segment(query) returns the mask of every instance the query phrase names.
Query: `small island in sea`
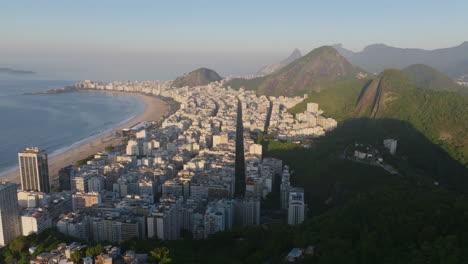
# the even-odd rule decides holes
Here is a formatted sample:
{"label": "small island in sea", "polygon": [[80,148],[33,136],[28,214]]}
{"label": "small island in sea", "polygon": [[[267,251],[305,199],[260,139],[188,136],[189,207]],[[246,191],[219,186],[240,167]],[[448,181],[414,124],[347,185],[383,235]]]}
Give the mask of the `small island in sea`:
{"label": "small island in sea", "polygon": [[34,71],[24,70],[20,70],[4,67],[0,67],[0,73],[4,73],[14,75],[32,74],[36,73]]}

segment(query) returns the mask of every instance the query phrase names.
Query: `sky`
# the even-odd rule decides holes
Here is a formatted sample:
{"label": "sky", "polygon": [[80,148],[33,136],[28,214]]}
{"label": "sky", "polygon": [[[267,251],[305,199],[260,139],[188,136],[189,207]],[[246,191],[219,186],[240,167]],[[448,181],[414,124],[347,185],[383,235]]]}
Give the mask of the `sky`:
{"label": "sky", "polygon": [[357,52],[369,44],[382,43],[396,47],[434,49],[455,46],[468,40],[468,1],[400,0],[386,1],[357,0],[351,1],[281,0],[206,0],[134,1],[106,0],[92,1],[52,0],[46,1],[0,0],[0,66],[36,71],[39,78],[74,80],[87,79],[108,81],[113,80],[167,80],[200,67],[212,68],[224,76],[255,73],[261,66],[278,61],[288,56],[294,48],[299,48],[304,54],[320,46],[341,43],[346,47]]}

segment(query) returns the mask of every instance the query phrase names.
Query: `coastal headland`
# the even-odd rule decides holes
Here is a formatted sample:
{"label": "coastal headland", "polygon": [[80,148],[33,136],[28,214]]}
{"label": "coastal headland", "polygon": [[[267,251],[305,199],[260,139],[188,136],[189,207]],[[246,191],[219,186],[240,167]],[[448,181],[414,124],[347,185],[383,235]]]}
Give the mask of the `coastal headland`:
{"label": "coastal headland", "polygon": [[[162,100],[154,96],[137,93],[131,93],[112,91],[112,93],[125,93],[140,98],[146,106],[145,110],[134,118],[123,124],[115,129],[89,142],[83,144],[64,152],[49,158],[49,172],[51,183],[56,183],[58,172],[60,169],[69,165],[73,165],[78,161],[88,156],[104,150],[106,146],[113,145],[117,145],[121,144],[121,139],[114,136],[115,132],[122,129],[131,127],[143,121],[160,121],[170,110],[170,105]],[[1,177],[1,181],[6,181],[20,183],[19,169]],[[94,92],[101,92],[99,91],[91,91]]]}

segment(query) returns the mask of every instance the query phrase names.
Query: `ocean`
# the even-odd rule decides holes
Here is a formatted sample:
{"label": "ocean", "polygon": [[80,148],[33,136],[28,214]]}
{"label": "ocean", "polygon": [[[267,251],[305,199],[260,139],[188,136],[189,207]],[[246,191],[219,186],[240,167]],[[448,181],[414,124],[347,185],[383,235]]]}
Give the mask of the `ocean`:
{"label": "ocean", "polygon": [[85,143],[94,138],[117,127],[143,112],[145,108],[144,103],[137,97],[125,94],[106,92],[79,92],[56,94],[30,95],[24,95],[24,93],[60,88],[75,82],[71,81],[43,80],[28,80],[19,78],[0,76],[0,176],[9,172],[17,167],[17,153],[27,147],[36,146],[46,150],[49,156],[53,156],[70,148]]}

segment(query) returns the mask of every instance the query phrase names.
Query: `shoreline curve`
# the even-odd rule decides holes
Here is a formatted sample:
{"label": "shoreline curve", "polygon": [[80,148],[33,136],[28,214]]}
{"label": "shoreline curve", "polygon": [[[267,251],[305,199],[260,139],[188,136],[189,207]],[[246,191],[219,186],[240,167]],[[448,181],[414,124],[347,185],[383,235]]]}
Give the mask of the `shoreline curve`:
{"label": "shoreline curve", "polygon": [[[116,131],[131,127],[143,121],[152,121],[156,122],[161,120],[170,110],[169,104],[162,100],[154,96],[140,93],[123,92],[117,91],[91,91],[85,90],[79,92],[90,92],[113,93],[125,94],[138,97],[145,104],[145,108],[143,111],[132,118],[122,121],[114,128],[102,132],[97,135],[91,136],[73,143],[69,146],[64,147],[54,151],[49,156],[49,175],[50,181],[53,186],[58,183],[58,172],[60,169],[69,165],[73,165],[78,161],[96,153],[100,151],[104,151],[105,147],[109,145],[118,145],[122,140],[112,137]],[[18,166],[13,169],[7,169],[5,174],[0,176],[0,181],[6,181],[20,184],[19,171]]]}

